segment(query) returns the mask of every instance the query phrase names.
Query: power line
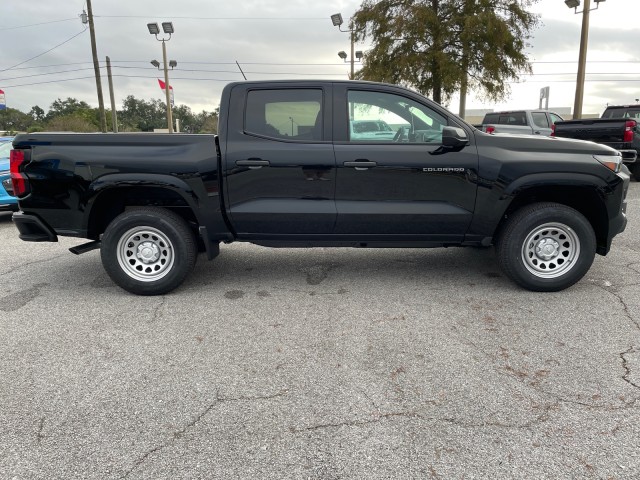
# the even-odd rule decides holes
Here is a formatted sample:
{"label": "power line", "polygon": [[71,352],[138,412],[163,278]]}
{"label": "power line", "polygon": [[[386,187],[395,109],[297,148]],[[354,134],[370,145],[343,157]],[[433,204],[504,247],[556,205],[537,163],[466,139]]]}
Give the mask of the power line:
{"label": "power line", "polygon": [[[14,77],[0,78],[0,81],[7,81],[42,76],[56,75],[75,72],[87,70],[93,70],[92,66],[86,68],[82,68],[60,71],[50,72],[34,74]],[[103,68],[105,67],[100,67]]]}
{"label": "power line", "polygon": [[[15,88],[27,86],[39,85],[89,79],[96,78],[93,76],[84,76],[65,79],[61,79],[10,85],[2,85],[3,88]],[[638,79],[587,79],[586,82],[601,83],[614,83],[618,82],[633,83],[640,83],[640,78]],[[225,82],[229,82],[236,81],[233,79],[201,78],[178,77],[172,77],[173,80],[196,81]],[[126,75],[118,74],[113,77],[128,78],[140,78],[152,80],[157,78],[157,76],[131,75]],[[540,83],[549,82],[550,80],[547,79],[543,80],[527,80],[523,82],[514,81],[505,83],[513,84],[536,83]],[[575,80],[551,80],[555,83],[566,83],[575,82]],[[239,72],[233,72],[237,74]]]}
{"label": "power line", "polygon": [[12,30],[31,27],[56,23],[64,22],[73,20],[77,20],[77,16],[73,18],[69,18],[38,23],[18,26],[0,28],[0,31],[11,30]]}
{"label": "power line", "polygon": [[[247,71],[247,73],[254,75],[281,75],[304,76],[329,76],[334,75],[339,72],[306,72],[274,71]],[[85,68],[78,68],[25,75],[4,78],[0,78],[0,82],[4,82],[41,76],[59,75],[92,69],[87,67]],[[196,73],[221,73],[238,74],[237,69],[229,70],[188,69],[181,68],[176,72],[183,73],[189,72]],[[574,76],[576,72],[557,72],[555,73],[542,73],[522,74],[522,76],[532,77],[545,76],[554,76],[558,77],[569,76]],[[591,73],[587,73],[587,76],[614,75],[621,76],[636,75],[640,75],[640,72],[595,72]],[[152,70],[149,66],[133,66],[113,65],[112,69],[131,70],[143,70],[147,71]],[[335,64],[341,68],[344,64]],[[104,65],[100,69],[107,69]],[[89,64],[89,62],[84,62],[83,64]],[[199,62],[189,62],[197,64]]]}
{"label": "power line", "polygon": [[75,35],[55,46],[37,55],[17,64],[11,67],[4,69],[0,70],[0,72],[5,72],[30,61],[43,55],[50,52],[55,49],[67,43],[83,33],[88,29],[86,27],[85,29]]}
{"label": "power line", "polygon": [[224,20],[222,21],[231,20],[257,20],[280,21],[291,21],[310,20],[317,21],[319,20],[326,21],[326,17],[207,17],[185,16],[165,15],[167,16],[151,16],[147,15],[143,16],[127,15],[94,15],[95,18],[142,18],[146,19],[153,18],[188,19],[195,20]]}

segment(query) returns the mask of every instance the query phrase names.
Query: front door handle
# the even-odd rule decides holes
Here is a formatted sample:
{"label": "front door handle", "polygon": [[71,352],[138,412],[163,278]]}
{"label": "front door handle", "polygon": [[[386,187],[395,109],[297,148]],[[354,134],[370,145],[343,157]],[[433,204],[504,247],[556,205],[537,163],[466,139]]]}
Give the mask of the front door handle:
{"label": "front door handle", "polygon": [[345,161],[342,166],[355,168],[357,170],[366,170],[370,168],[375,167],[377,166],[377,162],[373,161],[362,160],[359,160],[355,161]]}
{"label": "front door handle", "polygon": [[249,159],[245,160],[238,160],[235,162],[236,166],[247,167],[251,169],[257,169],[263,167],[270,166],[270,162],[268,160],[256,159]]}

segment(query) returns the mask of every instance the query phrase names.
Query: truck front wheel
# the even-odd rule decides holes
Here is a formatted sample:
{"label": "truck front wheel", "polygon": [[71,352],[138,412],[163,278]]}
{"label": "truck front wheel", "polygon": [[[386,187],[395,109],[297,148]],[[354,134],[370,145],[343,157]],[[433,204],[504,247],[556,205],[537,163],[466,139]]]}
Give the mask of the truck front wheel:
{"label": "truck front wheel", "polygon": [[132,293],[140,295],[158,295],[166,293],[178,287],[184,280],[195,265],[197,250],[196,240],[185,220],[175,213],[161,208],[145,207],[127,211],[118,216],[108,226],[101,240],[101,257],[104,268],[113,281],[122,288]]}
{"label": "truck front wheel", "polygon": [[595,233],[589,221],[579,212],[564,205],[553,203],[536,203],[520,209],[507,219],[496,245],[498,260],[505,274],[520,286],[533,291],[558,291],[569,287],[581,279],[587,272],[593,263],[596,247]]}

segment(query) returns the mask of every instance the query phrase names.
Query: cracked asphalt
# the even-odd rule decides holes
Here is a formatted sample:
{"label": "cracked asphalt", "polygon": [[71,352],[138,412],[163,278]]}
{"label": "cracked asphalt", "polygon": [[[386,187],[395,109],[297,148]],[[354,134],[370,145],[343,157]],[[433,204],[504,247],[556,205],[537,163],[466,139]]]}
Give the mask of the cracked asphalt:
{"label": "cracked asphalt", "polygon": [[609,256],[597,257],[588,275],[571,289],[557,293],[532,293],[516,287],[499,272],[493,250],[471,249],[270,249],[244,244],[224,245],[220,257],[209,263],[201,256],[192,275],[179,290],[159,298],[135,297],[114,286],[103,270],[97,250],[77,257],[66,250],[82,241],[62,238],[59,244],[22,243],[8,216],[0,217],[0,479],[198,479],[213,478],[308,479],[392,478],[451,479],[640,478],[640,199],[640,183],[632,183],[630,189],[628,230],[616,238]]}

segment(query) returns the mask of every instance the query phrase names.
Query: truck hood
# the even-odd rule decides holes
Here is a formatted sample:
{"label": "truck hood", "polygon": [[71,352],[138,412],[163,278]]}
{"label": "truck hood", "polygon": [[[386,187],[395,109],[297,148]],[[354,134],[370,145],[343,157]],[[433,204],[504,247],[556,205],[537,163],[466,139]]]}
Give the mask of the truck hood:
{"label": "truck hood", "polygon": [[513,134],[488,134],[479,131],[475,133],[478,145],[483,145],[488,147],[495,146],[525,152],[537,152],[552,153],[556,152],[573,153],[579,153],[595,155],[616,155],[618,151],[608,146],[588,141],[564,138]]}

